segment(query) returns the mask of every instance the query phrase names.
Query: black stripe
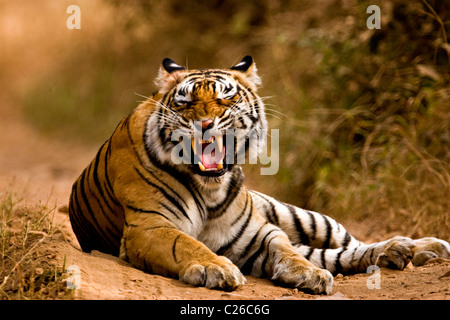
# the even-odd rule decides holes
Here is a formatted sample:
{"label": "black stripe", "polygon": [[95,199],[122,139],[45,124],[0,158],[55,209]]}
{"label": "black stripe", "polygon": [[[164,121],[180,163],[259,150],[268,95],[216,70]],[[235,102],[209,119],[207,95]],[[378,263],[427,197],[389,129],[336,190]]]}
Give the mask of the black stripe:
{"label": "black stripe", "polygon": [[163,202],[159,202],[158,204],[170,213],[174,215],[176,218],[180,220],[181,218],[168,206],[164,203]]}
{"label": "black stripe", "polygon": [[246,211],[248,205],[249,197],[250,199],[250,206],[251,204],[250,210],[250,214],[253,210],[253,207],[251,198],[250,194],[247,194],[245,204],[243,209],[239,215],[235,219],[231,224],[231,226],[235,225],[244,215]]}
{"label": "black stripe", "polygon": [[246,247],[241,253],[237,261],[241,261],[243,260],[245,255],[247,255],[248,251],[249,253],[250,251],[257,239],[261,231],[268,223],[264,223],[266,224],[262,225],[258,231],[253,237],[249,243],[248,243]]}
{"label": "black stripe", "polygon": [[217,218],[222,216],[226,211],[233,201],[234,202],[242,187],[243,183],[243,176],[238,168],[239,167],[235,167],[232,178],[228,186],[227,193],[224,200],[220,203],[213,207],[207,207],[209,214],[210,212],[209,218]]}
{"label": "black stripe", "polygon": [[[79,201],[79,197],[77,187],[79,183],[78,179],[72,190],[72,202],[73,208],[70,215],[71,223],[73,218],[74,222],[75,220],[77,228],[73,228],[80,242],[80,245],[82,245],[81,239],[90,240],[90,235],[96,233],[91,223],[86,223],[86,220],[82,212]],[[91,249],[87,250],[82,246],[83,252],[84,251],[90,251]]]}
{"label": "black stripe", "polygon": [[108,173],[108,162],[109,158],[111,155],[112,144],[111,140],[108,140],[108,145],[104,161],[104,171],[105,179],[104,183],[105,187],[105,190],[108,196],[115,205],[122,208],[121,204],[119,202],[115,197],[111,181],[110,181]]}
{"label": "black stripe", "polygon": [[140,208],[135,207],[129,204],[127,204],[126,207],[131,210],[135,212],[151,214],[156,214],[161,216],[165,218],[170,221],[165,215],[160,212],[151,210],[148,210]]}
{"label": "black stripe", "polygon": [[[250,105],[252,108],[252,114],[251,114],[248,115],[251,120],[252,120],[254,126],[257,123],[260,117],[259,113],[258,112],[259,108],[260,108],[258,104],[258,100],[256,100],[255,99],[254,104],[250,104]],[[256,118],[253,114],[254,113],[256,114]]]}
{"label": "black stripe", "polygon": [[125,252],[123,253],[122,251],[123,257],[120,258],[124,260],[124,261],[129,262],[128,252],[127,247],[127,239],[124,235],[121,240],[121,241],[123,245],[122,249],[123,248]]}
{"label": "black stripe", "polygon": [[373,261],[373,257],[375,249],[375,246],[374,246],[369,250],[371,250],[370,257],[369,256],[370,263],[375,263],[375,261]]}
{"label": "black stripe", "polygon": [[373,255],[373,251],[372,251],[374,246],[372,245],[371,247],[366,249],[362,255],[360,257],[358,261],[358,266],[362,266],[362,263],[361,262],[365,256],[366,256],[369,251],[371,251]]}
{"label": "black stripe", "polygon": [[322,247],[325,248],[330,248],[331,234],[332,228],[330,223],[328,219],[325,215],[322,215],[323,218],[325,223],[326,229],[325,241],[323,243]]}
{"label": "black stripe", "polygon": [[264,196],[258,193],[257,195],[259,196],[267,202],[269,206],[269,209],[266,209],[266,206],[264,206],[265,210],[265,214],[270,222],[278,226],[278,222],[279,223],[277,215],[274,204],[267,198]]}
{"label": "black stripe", "polygon": [[145,259],[143,260],[144,264],[144,270],[148,271],[150,273],[154,273],[153,270],[152,266],[148,264],[147,259]]}
{"label": "black stripe", "polygon": [[103,190],[105,191],[105,195],[109,200],[111,202],[116,206],[116,210],[123,210],[122,206],[118,201],[114,195],[113,195],[109,189],[108,184],[108,180],[110,179],[106,176],[104,176],[103,185],[104,186]]}
{"label": "black stripe", "polygon": [[322,250],[321,253],[321,263],[323,268],[326,269],[326,260],[325,256],[326,252],[327,249],[320,249]]}
{"label": "black stripe", "polygon": [[97,241],[94,241],[89,235],[86,231],[90,231],[95,233],[95,229],[91,228],[90,224],[87,224],[83,227],[77,225],[79,224],[74,224],[73,217],[70,217],[70,221],[73,229],[81,248],[83,252],[90,252],[94,249],[96,249]]}
{"label": "black stripe", "polygon": [[178,262],[176,255],[176,245],[178,240],[181,236],[181,234],[179,234],[174,240],[173,246],[172,249],[172,255],[175,262],[175,263],[179,263]]}
{"label": "black stripe", "polygon": [[[153,226],[149,227],[143,228],[143,230],[148,230],[161,229],[165,229],[178,230],[174,227],[166,226]],[[135,225],[135,227],[140,227],[137,225]]]}
{"label": "black stripe", "polygon": [[99,224],[96,218],[88,199],[85,188],[86,178],[87,169],[91,168],[90,167],[90,166],[84,170],[81,177],[80,184],[80,190],[83,201],[88,211],[89,215],[93,222],[93,223],[96,227],[96,233],[100,235],[101,235],[100,242],[104,242],[104,246],[106,251],[111,251],[107,249],[115,248],[115,247],[111,242],[110,244],[109,234],[106,234],[103,229]]}
{"label": "black stripe", "polygon": [[[149,174],[166,188],[173,194],[177,197],[180,202],[186,207],[188,207],[188,206],[184,199],[171,187],[165,182],[158,177],[151,171],[143,166],[141,162],[142,167],[144,167]],[[140,159],[138,160],[141,161]]]}
{"label": "black stripe", "polygon": [[297,216],[296,208],[293,206],[288,204],[284,204],[289,210],[292,216],[299,238],[299,243],[305,245],[309,245],[310,241],[308,236],[305,232],[302,225],[301,221],[298,215]]}
{"label": "black stripe", "polygon": [[[224,245],[220,248],[217,250],[217,254],[222,255],[223,255],[227,252],[226,251],[230,249],[232,245],[238,241],[241,237],[246,229],[252,216],[251,212],[250,211],[246,220],[242,226],[241,227],[239,231],[234,238],[225,245]],[[245,210],[247,208],[244,208],[244,212]]]}
{"label": "black stripe", "polygon": [[268,274],[266,270],[266,265],[268,260],[270,256],[270,245],[271,241],[276,237],[272,237],[267,244],[267,247],[266,254],[261,264],[261,273],[262,273],[261,277],[263,278],[267,278],[268,276]]}
{"label": "black stripe", "polygon": [[[94,175],[91,171],[92,168],[95,167],[95,162],[89,165],[87,175],[88,176],[87,185],[86,191],[88,191],[91,200],[95,200],[97,204],[95,207],[95,203],[92,203],[92,205],[96,210],[96,214],[97,212],[96,218],[101,218],[99,215],[102,214],[102,219],[103,218],[108,222],[106,225],[102,223],[102,225],[107,227],[109,231],[116,231],[118,230],[115,230],[115,225],[113,223],[110,219],[110,217],[106,211],[105,213],[105,208],[102,204],[100,200],[95,191],[98,190],[96,185],[92,186],[91,181],[89,178],[94,177]],[[111,230],[110,226],[112,226],[114,230]]]}
{"label": "black stripe", "polygon": [[69,210],[70,214],[69,216],[72,227],[76,235],[81,247],[83,251],[88,252],[92,250],[92,248],[89,243],[90,243],[90,234],[94,234],[95,230],[94,231],[90,223],[86,224],[86,227],[82,227],[86,220],[80,221],[80,218],[84,217],[80,215],[81,211],[80,212],[77,196],[78,198],[76,187],[78,182],[75,183],[72,189],[71,200],[69,206]]}
{"label": "black stripe", "polygon": [[[134,113],[136,110],[137,109],[133,110],[125,119],[124,118],[121,124],[120,125],[119,123],[121,131],[126,125],[128,127],[129,126],[129,122],[131,117]],[[116,129],[117,131],[117,128]]]}
{"label": "black stripe", "polygon": [[340,262],[340,258],[342,254],[345,250],[345,248],[341,248],[341,251],[338,253],[334,262],[335,270],[333,274],[337,274],[342,272],[342,266]]}
{"label": "black stripe", "polygon": [[245,274],[250,274],[253,268],[253,266],[257,258],[262,254],[265,249],[265,242],[268,236],[273,232],[279,230],[277,229],[273,229],[267,233],[264,237],[259,248],[253,255],[248,258],[243,266],[242,265],[241,271]]}
{"label": "black stripe", "polygon": [[306,255],[303,256],[308,260],[309,260],[312,254],[315,249],[313,247],[309,247],[309,249]]}
{"label": "black stripe", "polygon": [[345,250],[346,249],[348,245],[351,240],[351,235],[346,231],[343,242],[341,245],[341,248],[342,246]]}
{"label": "black stripe", "polygon": [[153,187],[162,193],[178,210],[192,223],[191,219],[189,217],[184,209],[181,205],[182,204],[178,203],[176,199],[170,195],[161,187],[156,185],[143,175],[137,167],[135,167],[135,169],[139,176],[149,185]]}
{"label": "black stripe", "polygon": [[353,250],[352,255],[350,261],[350,266],[352,266],[353,268],[354,256],[356,252],[359,247],[355,247]]}
{"label": "black stripe", "polygon": [[160,144],[164,146],[168,141],[171,141],[169,136],[168,135],[166,136],[167,127],[163,126],[165,127],[160,128],[159,133]]}
{"label": "black stripe", "polygon": [[[99,225],[105,233],[106,238],[105,239],[110,245],[107,250],[110,251],[109,247],[110,248],[114,248],[118,251],[120,247],[120,240],[122,236],[123,232],[123,224],[121,230],[119,230],[114,221],[111,219],[111,212],[105,211],[107,209],[102,203],[97,195],[96,189],[97,190],[96,186],[92,184],[92,180],[93,174],[91,171],[93,165],[92,163],[89,167],[88,174],[89,178],[87,182],[86,190],[89,195],[91,202],[91,207],[95,209],[95,215],[98,222],[99,220]],[[113,210],[112,214],[117,214]]]}
{"label": "black stripe", "polygon": [[277,215],[274,204],[270,201],[271,200],[266,199],[269,204],[270,208],[269,214],[270,212],[271,216],[271,220],[274,222],[271,222],[278,226],[279,223]]}
{"label": "black stripe", "polygon": [[234,76],[230,73],[225,71],[221,71],[216,69],[207,69],[196,72],[191,73],[184,79],[195,78],[201,79],[201,78],[197,76],[202,76],[206,75],[210,77],[221,78],[221,75],[223,75],[227,77],[232,77]]}
{"label": "black stripe", "polygon": [[314,241],[316,237],[316,223],[314,215],[312,212],[306,210],[311,219],[310,227],[312,231],[311,238]]}
{"label": "black stripe", "polygon": [[126,126],[127,136],[132,146],[134,151],[136,153],[138,160],[139,158],[138,153],[135,147],[135,143],[132,137],[130,128],[129,123],[129,121],[127,121]]}
{"label": "black stripe", "polygon": [[220,119],[220,123],[219,125],[223,126],[226,122],[228,120],[232,120],[231,117],[231,112],[229,112],[226,116],[222,116]]}
{"label": "black stripe", "polygon": [[[107,200],[99,179],[98,171],[98,167],[100,158],[100,156],[105,145],[105,143],[100,149],[94,161],[94,168],[92,174],[96,188],[101,198],[108,208],[110,212],[105,212],[101,203],[97,200],[102,211],[104,215],[104,216],[111,226],[113,230],[112,231],[120,238],[122,234],[122,230],[118,228],[118,227],[115,222],[116,221],[111,220],[110,214],[114,214],[118,212],[117,211],[114,207],[113,209],[111,205]],[[91,192],[93,195],[92,191]]]}
{"label": "black stripe", "polygon": [[[247,107],[248,105],[253,109],[255,108],[252,102],[253,101],[257,101],[257,99],[255,95],[250,89],[246,88],[240,92],[240,96],[244,98],[242,99],[245,100]],[[258,118],[254,117],[252,114],[246,113],[247,116],[251,121],[253,125],[257,122]],[[249,99],[249,97],[247,93],[249,93],[252,95],[253,99]]]}
{"label": "black stripe", "polygon": [[98,157],[102,150],[107,144],[107,148],[104,157],[104,175],[105,179],[104,182],[105,188],[98,187],[98,189],[104,189],[109,199],[118,207],[122,208],[122,206],[119,202],[114,195],[112,184],[109,178],[108,171],[108,162],[110,157],[112,153],[112,140],[116,134],[119,129],[122,130],[125,124],[127,125],[130,117],[135,111],[135,110],[130,114],[117,125],[113,133],[109,139],[105,141],[105,143],[101,146],[97,156]]}

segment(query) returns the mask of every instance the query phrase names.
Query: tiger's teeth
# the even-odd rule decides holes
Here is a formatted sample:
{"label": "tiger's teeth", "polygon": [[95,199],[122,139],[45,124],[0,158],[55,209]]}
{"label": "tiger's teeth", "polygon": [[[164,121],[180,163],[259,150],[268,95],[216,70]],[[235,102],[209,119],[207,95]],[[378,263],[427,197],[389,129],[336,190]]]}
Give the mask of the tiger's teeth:
{"label": "tiger's teeth", "polygon": [[222,170],[223,168],[223,164],[221,160],[220,162],[217,166],[217,170]]}
{"label": "tiger's teeth", "polygon": [[214,142],[214,136],[212,137],[208,140],[205,140],[199,139],[199,143],[202,144],[209,144]]}
{"label": "tiger's teeth", "polygon": [[198,164],[201,171],[206,171],[206,169],[202,163],[202,162],[199,161]]}
{"label": "tiger's teeth", "polygon": [[194,138],[191,138],[192,149],[193,149],[194,154],[196,154],[197,148],[196,149],[196,144]]}
{"label": "tiger's teeth", "polygon": [[222,136],[218,136],[216,139],[219,153],[222,153],[223,149],[223,138]]}

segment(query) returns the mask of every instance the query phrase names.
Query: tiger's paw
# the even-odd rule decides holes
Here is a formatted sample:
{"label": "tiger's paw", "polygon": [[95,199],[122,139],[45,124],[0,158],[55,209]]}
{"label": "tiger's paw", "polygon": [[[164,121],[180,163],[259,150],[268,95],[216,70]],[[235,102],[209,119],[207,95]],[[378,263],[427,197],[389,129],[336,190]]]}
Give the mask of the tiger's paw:
{"label": "tiger's paw", "polygon": [[328,270],[318,268],[314,266],[305,265],[301,260],[300,262],[293,260],[287,259],[281,261],[275,266],[272,280],[276,282],[280,282],[282,285],[298,289],[305,292],[309,292],[315,294],[332,294],[333,276]]}
{"label": "tiger's paw", "polygon": [[230,291],[234,290],[246,283],[246,279],[242,274],[237,266],[235,266],[228,258],[219,255],[214,261],[200,262],[202,263],[196,262],[192,263],[185,268],[180,273],[180,280],[189,284],[197,286],[202,286],[213,289],[220,289]]}
{"label": "tiger's paw", "polygon": [[425,264],[428,260],[436,258],[440,258],[449,259],[450,257],[450,244],[446,241],[432,237],[428,237],[414,240],[416,247],[415,254],[412,260],[413,266],[421,266]]}
{"label": "tiger's paw", "polygon": [[397,269],[401,270],[405,268],[407,264],[411,261],[414,255],[414,249],[416,245],[412,239],[404,237],[397,236],[389,240],[385,243],[382,252],[378,256],[376,260],[375,264],[380,267],[385,267],[393,269]]}

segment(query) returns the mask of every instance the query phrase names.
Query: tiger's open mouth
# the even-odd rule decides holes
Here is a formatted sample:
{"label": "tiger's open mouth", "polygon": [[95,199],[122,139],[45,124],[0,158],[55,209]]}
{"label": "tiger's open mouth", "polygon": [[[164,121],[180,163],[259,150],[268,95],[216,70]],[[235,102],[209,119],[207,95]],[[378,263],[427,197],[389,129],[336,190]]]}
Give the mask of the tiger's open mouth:
{"label": "tiger's open mouth", "polygon": [[225,162],[226,150],[224,143],[224,136],[213,136],[208,140],[203,140],[200,138],[191,138],[191,144],[194,157],[194,172],[201,175],[206,176],[220,176],[224,174],[227,170],[227,166]]}

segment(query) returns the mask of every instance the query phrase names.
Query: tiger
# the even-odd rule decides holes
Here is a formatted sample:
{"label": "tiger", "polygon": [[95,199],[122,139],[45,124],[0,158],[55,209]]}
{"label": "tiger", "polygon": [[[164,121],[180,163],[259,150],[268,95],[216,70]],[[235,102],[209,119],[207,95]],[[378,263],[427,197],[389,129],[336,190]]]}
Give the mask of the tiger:
{"label": "tiger", "polygon": [[[316,294],[332,294],[334,275],[365,272],[370,265],[402,269],[410,262],[418,266],[435,257],[450,258],[450,245],[446,241],[431,237],[416,240],[398,236],[384,241],[367,244],[356,239],[340,224],[329,216],[282,202],[262,193],[245,188],[242,166],[234,161],[239,152],[249,153],[255,148],[248,140],[250,130],[259,138],[268,127],[263,99],[256,93],[262,82],[252,57],[247,56],[230,68],[189,69],[168,58],[163,60],[155,81],[157,91],[140,104],[118,124],[110,138],[102,145],[92,162],[87,166],[73,185],[69,201],[70,222],[83,252],[96,250],[116,256],[137,268],[150,273],[178,279],[190,285],[232,291],[246,284],[246,275],[270,279],[274,284]],[[174,152],[181,142],[185,136],[183,147],[188,161],[175,161]],[[225,131],[235,129],[237,134],[230,137]],[[172,138],[175,132],[181,133],[176,139]]]}

